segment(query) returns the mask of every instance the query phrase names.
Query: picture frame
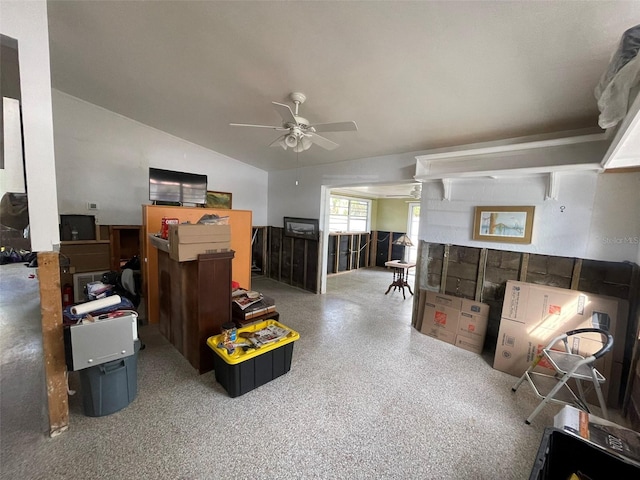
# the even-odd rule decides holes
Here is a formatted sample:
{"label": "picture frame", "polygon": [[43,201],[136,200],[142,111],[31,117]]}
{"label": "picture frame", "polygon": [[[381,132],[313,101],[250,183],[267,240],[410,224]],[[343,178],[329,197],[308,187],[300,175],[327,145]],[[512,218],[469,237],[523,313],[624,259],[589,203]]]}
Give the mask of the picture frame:
{"label": "picture frame", "polygon": [[232,193],[226,192],[207,191],[206,198],[206,208],[228,209],[232,209]]}
{"label": "picture frame", "polygon": [[533,225],[535,209],[535,206],[477,206],[475,208],[472,240],[506,243],[523,244],[530,244],[532,240]]}
{"label": "picture frame", "polygon": [[319,221],[316,219],[312,219],[289,217],[284,217],[284,236],[298,238],[309,240],[318,240],[319,236]]}

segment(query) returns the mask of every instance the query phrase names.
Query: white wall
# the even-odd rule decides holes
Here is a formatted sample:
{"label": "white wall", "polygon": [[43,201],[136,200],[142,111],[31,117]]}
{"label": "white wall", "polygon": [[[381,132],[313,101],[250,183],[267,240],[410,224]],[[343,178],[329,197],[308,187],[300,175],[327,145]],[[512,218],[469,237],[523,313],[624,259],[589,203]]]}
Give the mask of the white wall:
{"label": "white wall", "polygon": [[52,251],[59,241],[58,217],[56,195],[56,180],[51,99],[48,27],[46,1],[15,2],[2,1],[0,5],[0,33],[18,40],[18,50],[21,85],[23,129],[29,210],[31,245],[33,251]]}
{"label": "white wall", "polygon": [[[542,174],[523,177],[452,179],[451,201],[442,200],[443,191],[442,182],[430,182],[423,185],[421,216],[420,239],[431,242],[491,248],[599,260],[640,262],[640,173],[616,173],[577,172],[558,174],[559,182],[558,198],[546,200],[547,176]],[[282,226],[283,216],[320,218],[322,226],[325,219],[326,189],[346,185],[367,185],[412,180],[415,173],[416,157],[419,152],[357,160],[294,170],[271,172],[269,176],[269,225]],[[532,244],[524,245],[472,241],[471,237],[473,222],[474,207],[483,205],[532,205],[536,206]],[[568,147],[567,156],[574,152]],[[297,177],[299,185],[294,185]]]}
{"label": "white wall", "polygon": [[[370,185],[378,183],[391,183],[412,180],[415,173],[415,154],[400,154],[380,157],[368,158],[310,167],[304,167],[290,170],[269,172],[269,226],[283,227],[283,216],[319,219],[321,232],[320,245],[321,250],[320,269],[321,274],[320,289],[322,293],[326,292],[326,276],[328,253],[326,247],[329,231],[323,226],[328,225],[328,194],[330,187],[362,185]],[[300,163],[304,162],[302,154]]]}
{"label": "white wall", "polygon": [[[269,225],[283,227],[283,216],[289,216],[307,218],[319,218],[321,214],[321,187],[332,187],[362,185],[370,185],[380,183],[404,182],[412,180],[415,174],[416,154],[400,154],[394,155],[361,159],[330,164],[282,171],[269,172]],[[299,162],[304,163],[302,152]],[[296,177],[299,181],[299,186],[295,185]]]}
{"label": "white wall", "polygon": [[[490,248],[562,256],[612,261],[637,261],[639,245],[633,239],[640,236],[640,173],[608,174],[598,174],[594,172],[561,173],[558,200],[545,200],[547,176],[543,175],[520,177],[462,179],[453,181],[450,201],[442,200],[442,184],[437,182],[423,184],[420,235],[421,239],[430,242]],[[474,207],[483,205],[535,205],[533,240],[531,244],[524,245],[475,241],[471,239],[474,216]],[[617,239],[632,239],[626,242]]]}
{"label": "white wall", "polygon": [[587,258],[626,260],[640,264],[640,172],[630,173],[604,174],[598,176],[598,180],[587,253]]}
{"label": "white wall", "polygon": [[[61,214],[95,214],[99,224],[125,224],[136,225],[142,223],[142,204],[148,204],[148,167],[155,167],[208,175],[208,190],[231,192],[233,209],[253,211],[253,225],[267,225],[267,172],[147,126],[59,91],[53,89],[53,102],[58,198],[58,207]],[[87,210],[87,202],[98,202],[99,211]]]}

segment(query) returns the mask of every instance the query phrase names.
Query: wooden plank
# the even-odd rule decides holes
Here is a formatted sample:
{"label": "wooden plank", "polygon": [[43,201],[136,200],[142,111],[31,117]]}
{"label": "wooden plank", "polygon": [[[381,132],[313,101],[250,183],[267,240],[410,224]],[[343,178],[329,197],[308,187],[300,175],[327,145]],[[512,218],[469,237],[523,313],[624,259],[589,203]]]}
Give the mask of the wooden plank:
{"label": "wooden plank", "polygon": [[303,270],[303,282],[306,290],[307,288],[308,290],[308,281],[307,277],[308,273],[307,271],[308,265],[308,258],[307,260],[308,252],[308,244],[309,244],[308,240],[304,240],[304,249]]}
{"label": "wooden plank", "polygon": [[571,282],[570,289],[575,290],[579,289],[578,288],[581,272],[582,264],[583,260],[582,259],[576,258],[574,262],[574,266],[572,276]]}
{"label": "wooden plank", "polygon": [[270,272],[270,265],[269,248],[268,250],[269,243],[268,243],[270,232],[269,233],[270,227],[262,227],[263,231],[262,244],[263,261],[262,270],[263,275],[269,278]]}
{"label": "wooden plank", "polygon": [[340,242],[340,234],[336,234],[334,238],[336,243],[335,246],[334,267],[334,272],[337,273],[339,272],[339,268]]}
{"label": "wooden plank", "polygon": [[280,238],[279,237],[278,260],[278,281],[282,281],[282,270],[283,252],[284,234],[284,229],[280,229],[282,230],[279,230],[279,234]]}
{"label": "wooden plank", "polygon": [[528,266],[530,254],[528,253],[523,253],[521,261],[521,263],[519,275],[519,281],[524,282],[526,282],[526,280],[528,272]]}
{"label": "wooden plank", "polygon": [[475,301],[482,302],[482,296],[484,284],[486,265],[488,254],[488,249],[483,248],[480,253],[479,261],[478,266],[478,272],[476,282]]}
{"label": "wooden plank", "polygon": [[412,326],[417,329],[420,330],[422,323],[422,319],[426,294],[426,292],[420,288],[423,283],[422,281],[423,247],[424,242],[419,240],[417,248],[417,258],[415,270],[414,285],[414,291],[418,298],[417,302],[413,301],[412,312]]}
{"label": "wooden plank", "polygon": [[67,387],[65,353],[63,330],[60,278],[59,254],[55,252],[41,252],[37,254],[38,264],[38,274],[40,293],[42,324],[42,336],[49,423],[49,432],[52,437],[58,435],[68,429],[69,423],[69,413]]}
{"label": "wooden plank", "polygon": [[290,240],[289,246],[290,250],[290,255],[289,280],[289,284],[294,285],[294,269],[295,247],[295,239],[292,237]]}
{"label": "wooden plank", "polygon": [[443,263],[442,268],[441,280],[440,289],[440,293],[445,293],[446,289],[446,283],[448,271],[448,264],[450,252],[450,244],[445,244],[444,247]]}
{"label": "wooden plank", "polygon": [[350,234],[352,235],[348,235],[347,258],[347,270],[352,270],[353,268],[353,243],[354,235]]}
{"label": "wooden plank", "polygon": [[371,247],[369,253],[369,259],[370,263],[372,266],[376,266],[377,256],[377,252],[378,232],[374,230],[370,243]]}
{"label": "wooden plank", "polygon": [[370,249],[371,241],[371,234],[367,233],[366,235],[365,233],[365,257],[364,255],[365,261],[365,267],[369,267],[370,265],[370,257],[371,247]]}

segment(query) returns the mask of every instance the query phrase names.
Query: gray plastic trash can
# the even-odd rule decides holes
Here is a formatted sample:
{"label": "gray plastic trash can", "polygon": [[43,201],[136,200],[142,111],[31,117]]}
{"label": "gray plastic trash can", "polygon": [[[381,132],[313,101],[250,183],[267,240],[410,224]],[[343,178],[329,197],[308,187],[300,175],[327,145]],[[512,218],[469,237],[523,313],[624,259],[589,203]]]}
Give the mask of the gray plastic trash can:
{"label": "gray plastic trash can", "polygon": [[79,371],[84,412],[86,416],[97,417],[112,414],[126,407],[135,399],[137,392],[137,357],[140,346],[140,340],[135,340],[134,354],[124,358],[87,368]]}

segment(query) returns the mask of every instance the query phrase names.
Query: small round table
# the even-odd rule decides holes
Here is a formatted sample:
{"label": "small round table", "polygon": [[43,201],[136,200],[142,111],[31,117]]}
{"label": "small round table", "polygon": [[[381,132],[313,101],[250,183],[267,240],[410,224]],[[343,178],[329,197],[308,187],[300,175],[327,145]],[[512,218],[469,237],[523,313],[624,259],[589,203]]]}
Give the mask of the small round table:
{"label": "small round table", "polygon": [[393,287],[394,291],[398,289],[402,291],[403,297],[406,299],[404,288],[407,287],[412,296],[413,294],[410,286],[407,282],[408,270],[416,265],[415,263],[403,263],[399,260],[394,260],[385,262],[385,266],[392,268],[393,274],[393,282],[389,286],[385,294],[386,296]]}

